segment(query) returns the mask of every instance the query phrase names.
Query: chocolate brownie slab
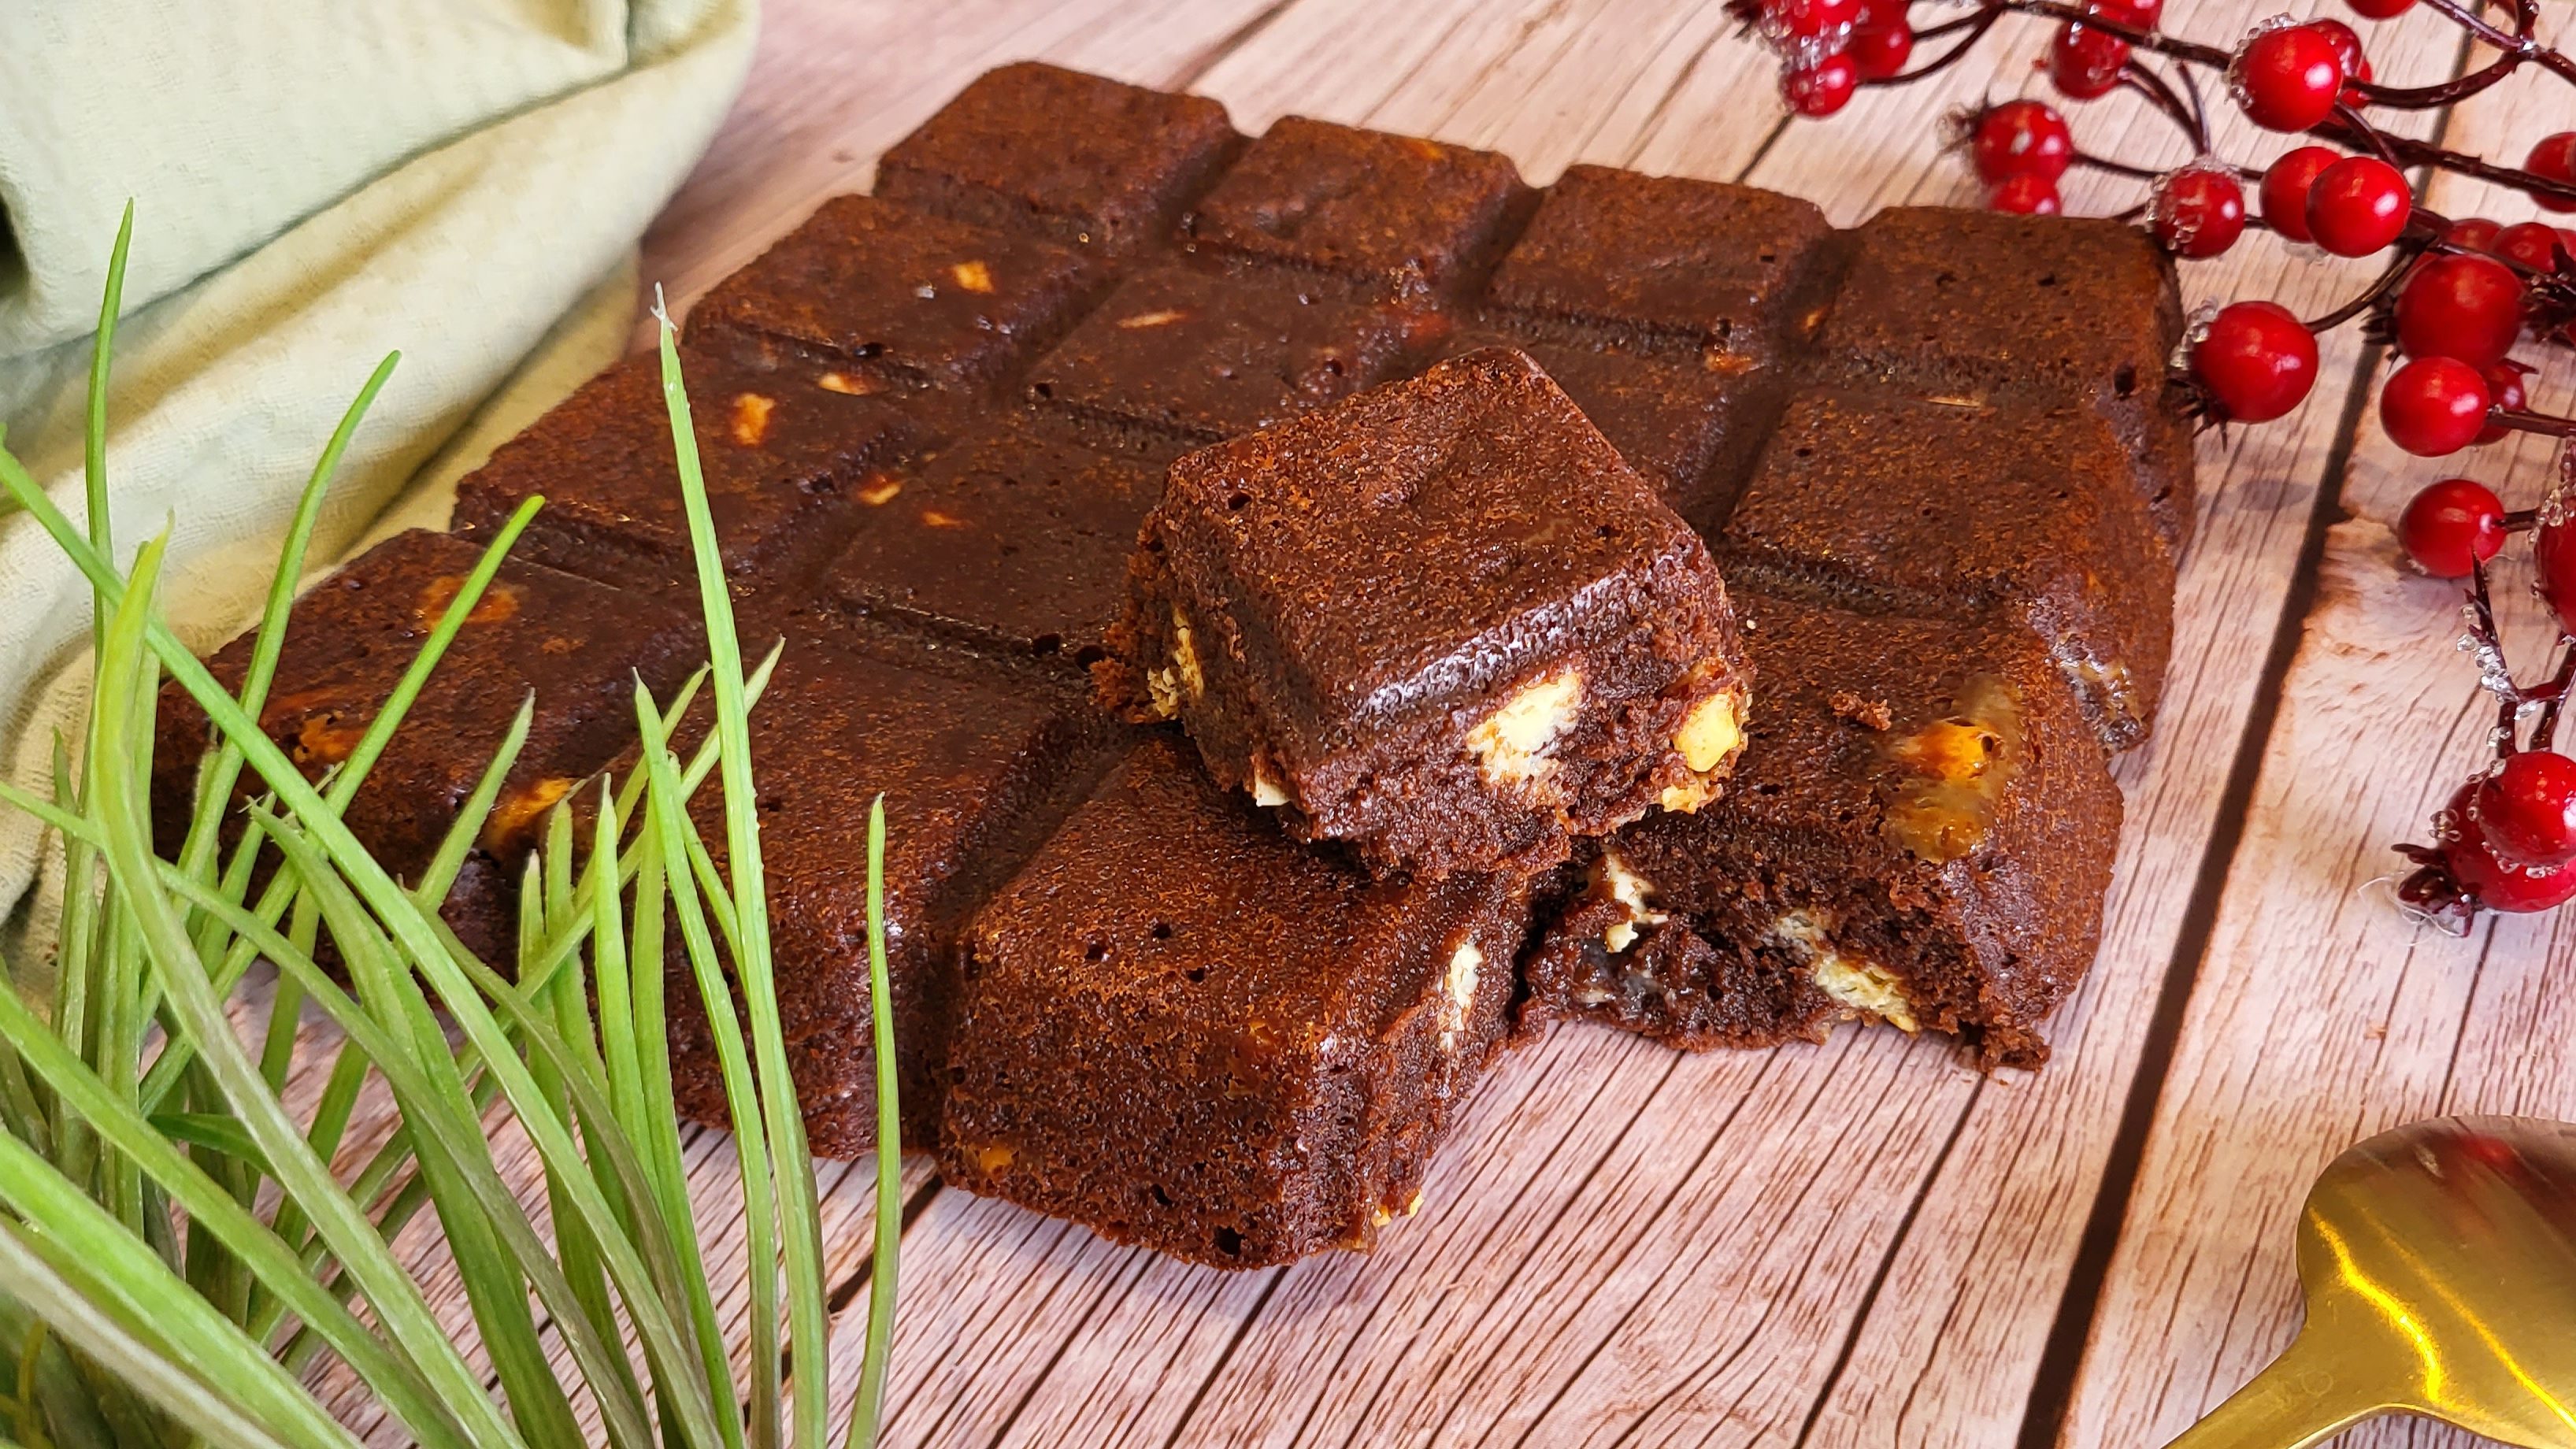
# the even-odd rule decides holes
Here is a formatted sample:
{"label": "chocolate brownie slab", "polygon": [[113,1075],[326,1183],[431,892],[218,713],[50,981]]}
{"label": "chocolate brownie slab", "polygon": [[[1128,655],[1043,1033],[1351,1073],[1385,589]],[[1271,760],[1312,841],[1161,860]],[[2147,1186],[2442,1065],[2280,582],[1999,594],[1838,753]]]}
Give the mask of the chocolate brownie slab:
{"label": "chocolate brownie slab", "polygon": [[1510,206],[1527,192],[1510,160],[1499,155],[1419,138],[1398,136],[1288,116],[1275,123],[1184,219],[1183,234],[1196,251],[1232,262],[1282,264],[1340,278],[1376,295],[1401,299],[1447,288],[1500,230]]}
{"label": "chocolate brownie slab", "polygon": [[1216,780],[1278,810],[1291,835],[1349,841],[1376,868],[1430,872],[1546,867],[1566,857],[1570,836],[1598,834],[1658,806],[1687,812],[1714,798],[1739,746],[1746,685],[1724,587],[1703,544],[1525,355],[1494,349],[1436,365],[1419,377],[1179,460],[1145,528],[1112,658],[1097,667],[1104,700],[1136,719],[1180,719]]}
{"label": "chocolate brownie slab", "polygon": [[1188,271],[1156,270],[1130,277],[1034,369],[1030,391],[1038,402],[1073,413],[1208,443],[1255,430],[1379,382],[1394,371],[1408,338],[1408,322],[1394,309],[1319,294],[1311,281],[1293,274],[1228,280]]}
{"label": "chocolate brownie slab", "polygon": [[727,350],[757,365],[793,360],[811,372],[820,386],[862,393],[906,387],[980,388],[1053,341],[1103,276],[1091,260],[1050,243],[913,211],[869,196],[844,196],[825,202],[808,221],[717,287],[693,309],[688,338],[702,347]]}
{"label": "chocolate brownie slab", "polygon": [[1825,1033],[1836,1020],[1857,1016],[1953,1034],[1980,1065],[2037,1065],[2048,1052],[2037,1025],[2075,985],[2092,959],[2123,806],[2119,791],[2062,675],[2037,642],[2019,628],[1857,614],[1753,593],[1740,601],[1764,699],[1727,798],[1693,816],[1654,814],[1594,846],[1585,890],[1550,924],[1526,966],[1538,1010],[1610,1021],[1685,1048],[1764,1046]]}
{"label": "chocolate brownie slab", "polygon": [[[643,355],[611,366],[508,443],[459,484],[452,527],[471,536],[488,536],[532,494],[547,498],[517,548],[517,555],[606,583],[694,595],[695,574],[657,356]],[[891,458],[908,427],[890,403],[820,385],[807,370],[746,367],[723,354],[688,346],[681,354],[711,516],[727,573],[753,587],[782,584],[810,574],[854,523],[874,469]]]}
{"label": "chocolate brownie slab", "polygon": [[1019,655],[1063,658],[1085,666],[1105,652],[1107,635],[1122,609],[1125,566],[1143,519],[1163,490],[1163,468],[1177,445],[1150,447],[1080,437],[1042,421],[1007,421],[872,480],[857,493],[868,516],[823,580],[823,595],[842,611],[908,623],[962,641]]}
{"label": "chocolate brownie slab", "polygon": [[1571,319],[1725,355],[1747,365],[1782,356],[1784,338],[1802,331],[1789,309],[1830,226],[1814,204],[1756,188],[1575,165],[1550,188],[1527,229],[1493,275],[1488,294],[1497,306],[1533,317]]}
{"label": "chocolate brownie slab", "polygon": [[1020,62],[986,72],[879,160],[875,188],[880,197],[986,225],[1034,230],[1064,244],[1120,254],[1167,233],[1182,203],[1211,177],[1239,141],[1221,105],[1207,98],[1158,92],[1036,62]]}
{"label": "chocolate brownie slab", "polygon": [[1333,1246],[1360,1247],[1417,1200],[1426,1161],[1506,1029],[1515,985],[1509,964],[1526,924],[1525,887],[1476,875],[1431,882],[1375,882],[1351,865],[1284,839],[1266,816],[1209,783],[1182,743],[1158,735],[1129,756],[973,921],[939,1162],[946,1182],[1082,1223],[1108,1238],[1227,1268],[1263,1267]]}
{"label": "chocolate brownie slab", "polygon": [[2168,545],[2178,551],[2193,525],[2192,460],[2189,427],[2165,393],[2166,365],[2183,332],[2173,262],[2138,228],[2110,220],[2028,216],[1904,206],[1884,210],[1851,234],[1852,261],[1819,340],[1818,370],[1827,377],[1899,387],[1927,397],[1980,404],[2022,402],[2052,394],[2093,408],[2109,421],[2132,459],[2131,472]]}
{"label": "chocolate brownie slab", "polygon": [[[703,654],[700,625],[673,607],[515,559],[504,562],[343,814],[351,831],[397,879],[412,880],[426,867],[527,699],[536,700],[529,733],[478,842],[495,875],[468,861],[485,914],[451,916],[471,943],[488,948],[510,939],[506,911],[518,869],[547,811],[618,754],[634,736],[633,687],[639,677],[659,694],[676,689]],[[261,726],[311,779],[347,761],[480,557],[483,546],[451,535],[412,530],[381,543],[314,587],[294,603]],[[155,755],[154,803],[159,848],[172,853],[184,834],[210,725],[194,701],[174,684],[164,688]],[[245,633],[207,661],[216,679],[236,691],[247,675],[256,636]]]}
{"label": "chocolate brownie slab", "polygon": [[[906,1142],[925,1151],[935,1137],[955,994],[955,935],[973,897],[1026,851],[1060,811],[1049,806],[1100,731],[1073,695],[951,676],[792,635],[766,692],[749,719],[781,1024],[814,1152],[831,1157],[853,1157],[875,1143],[874,1063],[867,949],[866,834],[870,803],[882,791],[889,823],[885,876],[888,961]],[[695,980],[675,933],[668,962],[675,1086],[683,1112],[713,1126],[727,1121],[721,1076]],[[720,866],[728,862],[721,792],[709,788],[692,802],[699,829]],[[678,734],[683,754],[705,731],[709,710],[702,704]]]}
{"label": "chocolate brownie slab", "polygon": [[1738,586],[1811,589],[1871,612],[1931,614],[1971,620],[2006,614],[2032,630],[2065,673],[2104,747],[2116,752],[2144,740],[2154,718],[2170,645],[2174,565],[2128,477],[2119,443],[2097,415],[2073,403],[2016,408],[1927,402],[1885,392],[1818,389],[1791,401],[1744,493],[1713,545]]}

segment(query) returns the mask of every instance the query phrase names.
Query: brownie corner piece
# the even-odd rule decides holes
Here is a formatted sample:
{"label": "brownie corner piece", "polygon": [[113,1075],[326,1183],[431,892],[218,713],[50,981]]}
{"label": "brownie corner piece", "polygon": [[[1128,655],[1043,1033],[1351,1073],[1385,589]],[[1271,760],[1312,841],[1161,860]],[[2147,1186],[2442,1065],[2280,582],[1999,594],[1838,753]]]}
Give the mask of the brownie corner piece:
{"label": "brownie corner piece", "polygon": [[1179,207],[1224,163],[1238,139],[1221,104],[1203,97],[1151,90],[1030,60],[1004,65],[979,76],[922,126],[889,149],[877,164],[877,195],[987,225],[1035,230],[1060,242],[1112,254],[1126,252],[1158,236],[1175,220]]}
{"label": "brownie corner piece", "polygon": [[1285,839],[1262,814],[1210,784],[1180,743],[1155,735],[1138,744],[972,922],[939,1161],[945,1181],[1086,1225],[1107,1238],[1230,1269],[1273,1265],[1328,1248],[1367,1246],[1382,1225],[1413,1208],[1429,1155],[1448,1130],[1460,1099],[1509,1032],[1515,985],[1512,960],[1526,926],[1526,883],[1490,877],[1375,883],[1348,864]]}
{"label": "brownie corner piece", "polygon": [[1833,231],[1813,203],[1752,187],[1576,164],[1549,189],[1522,235],[1498,266],[1487,291],[1491,301],[1510,312],[1604,326],[1753,362],[1782,356],[1787,309],[1802,287],[1817,248]]}
{"label": "brownie corner piece", "polygon": [[[749,722],[782,1031],[813,1151],[829,1158],[855,1157],[875,1142],[874,1059],[868,961],[866,835],[871,801],[882,793],[888,822],[884,915],[905,1141],[923,1151],[935,1136],[949,1028],[955,1007],[957,934],[976,894],[991,887],[1066,803],[1056,797],[1080,786],[1085,757],[1098,769],[1102,729],[1071,695],[925,668],[895,651],[846,648],[793,633]],[[666,949],[676,1092],[684,1113],[715,1126],[727,1121],[723,1086],[698,987],[676,933]],[[720,791],[703,790],[691,807],[715,861],[729,860]],[[684,751],[706,735],[708,710],[701,704],[674,735]]]}
{"label": "brownie corner piece", "polygon": [[[694,586],[692,551],[657,358],[646,354],[615,363],[511,440],[459,483],[452,526],[474,537],[490,537],[529,497],[545,498],[518,547],[523,557],[606,583],[687,594]],[[870,469],[892,455],[908,431],[898,410],[883,399],[852,395],[801,370],[749,367],[727,355],[689,345],[680,349],[704,484],[725,570],[767,585],[801,576],[829,550],[858,507],[850,498]]]}
{"label": "brownie corner piece", "polygon": [[1655,808],[1692,811],[1716,796],[1740,746],[1747,684],[1724,586],[1704,545],[1525,354],[1494,348],[1436,364],[1422,375],[1180,459],[1144,529],[1110,663],[1097,672],[1104,697],[1134,719],[1180,719],[1218,782],[1273,808],[1295,836],[1346,840],[1377,868],[1439,872],[1542,868],[1566,857],[1572,836],[1598,834]]}
{"label": "brownie corner piece", "polygon": [[1510,160],[1496,153],[1291,116],[1277,121],[1184,219],[1185,234],[1196,247],[1236,260],[1282,264],[1339,276],[1383,295],[1403,297],[1447,288],[1496,233],[1512,203],[1527,192]]}
{"label": "brownie corner piece", "polygon": [[2135,458],[2137,487],[2149,497],[2168,542],[2178,549],[2193,521],[2191,454],[2177,399],[2166,382],[2169,361],[2182,338],[2183,322],[2174,262],[2138,228],[2106,219],[2022,216],[1934,207],[1896,207],[1881,211],[1850,234],[1851,260],[1818,341],[1818,360],[1827,375],[1906,388],[1926,396],[1975,403],[2052,393],[2091,406],[2111,422]]}
{"label": "brownie corner piece", "polygon": [[1101,276],[1094,260],[1050,242],[914,210],[864,194],[827,200],[808,220],[713,289],[690,313],[688,340],[766,365],[806,366],[829,386],[855,392],[926,387],[981,389],[1050,343],[1089,299]]}
{"label": "brownie corner piece", "polygon": [[1824,1035],[1836,1021],[1857,1017],[1954,1035],[1979,1065],[2037,1066],[2048,1054],[2039,1024],[2079,982],[2094,954],[2123,811],[2120,791],[2071,694],[2043,648],[2020,629],[1933,619],[1873,617],[1763,593],[1741,599],[1765,698],[1728,797],[1695,816],[1653,815],[1601,841],[1589,852],[1587,884],[1550,922],[1525,963],[1535,1013],[1605,1020],[1689,1049],[1760,1046]]}

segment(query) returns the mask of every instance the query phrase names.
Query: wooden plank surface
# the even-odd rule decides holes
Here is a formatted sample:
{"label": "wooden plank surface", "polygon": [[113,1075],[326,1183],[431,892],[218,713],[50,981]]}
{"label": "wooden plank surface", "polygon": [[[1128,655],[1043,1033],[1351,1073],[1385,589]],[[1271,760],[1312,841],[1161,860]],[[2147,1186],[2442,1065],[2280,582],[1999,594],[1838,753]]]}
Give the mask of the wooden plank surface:
{"label": "wooden plank surface", "polygon": [[[2292,419],[2201,441],[2200,537],[2183,564],[2174,672],[2154,745],[2121,763],[2129,814],[2096,972],[2050,1027],[2057,1059],[2041,1074],[1978,1078],[1937,1045],[1878,1028],[1773,1052],[1684,1056],[1600,1029],[1566,1029],[1496,1069],[1431,1174],[1424,1209],[1373,1252],[1241,1275],[1180,1266],[911,1173],[889,1438],[894,1444],[1946,1444],[2155,1443],[2247,1376],[2295,1322],[2287,1226],[2311,1171],[2361,1132],[2414,1113],[2465,1106],[2566,1113],[2576,1104],[2576,1009],[2545,984],[2576,943],[2542,922],[2485,927],[2459,943],[2406,928],[2372,880],[2477,753],[2484,725],[2440,587],[2396,575],[2386,523],[2433,468],[2385,453],[2358,405],[2375,362],[2351,329],[2328,338],[2321,386]],[[1030,56],[1216,96],[1248,132],[1295,112],[1502,149],[1540,182],[1578,159],[1761,184],[1813,197],[1844,223],[1891,202],[1968,200],[1964,168],[1939,152],[1950,110],[2029,88],[2044,30],[2010,26],[1933,83],[1866,95],[1831,125],[1783,121],[1770,57],[1703,0],[954,0],[773,0],[748,91],[705,162],[647,239],[645,275],[685,302],[830,195],[866,185],[876,154],[987,66]],[[2191,297],[2269,296],[2314,312],[2361,279],[2260,238],[2185,275]],[[842,1312],[834,1389],[849,1392],[867,1262],[868,1173],[829,1167],[825,1204]],[[689,1146],[726,1315],[743,1305],[725,1141],[702,1133]],[[2180,159],[2170,128],[2109,102],[2076,114],[2085,143],[2133,159]],[[2381,72],[2415,82],[2452,72],[2458,48],[2419,15],[2373,37]],[[2221,41],[2278,7],[2268,0],[2170,0],[2168,28]],[[2116,210],[2135,186],[2092,177],[2069,186],[2078,209]],[[2257,163],[2278,147],[2223,117],[2221,147]],[[2518,504],[2536,492],[2546,449],[2513,452]],[[437,1276],[433,1234],[402,1243]]]}

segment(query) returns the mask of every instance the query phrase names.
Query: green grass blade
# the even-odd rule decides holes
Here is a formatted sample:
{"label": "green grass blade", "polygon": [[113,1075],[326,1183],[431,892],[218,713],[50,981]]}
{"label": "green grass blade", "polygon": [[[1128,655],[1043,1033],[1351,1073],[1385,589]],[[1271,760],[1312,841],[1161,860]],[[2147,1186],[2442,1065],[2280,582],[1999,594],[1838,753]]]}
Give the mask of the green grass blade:
{"label": "green grass blade", "polygon": [[881,793],[872,800],[867,835],[867,909],[872,1025],[877,1107],[877,1174],[874,1209],[875,1236],[868,1288],[869,1304],[861,1374],[848,1427],[848,1443],[854,1446],[875,1446],[879,1436],[898,1290],[898,1254],[902,1229],[900,1109],[884,911],[885,812]]}

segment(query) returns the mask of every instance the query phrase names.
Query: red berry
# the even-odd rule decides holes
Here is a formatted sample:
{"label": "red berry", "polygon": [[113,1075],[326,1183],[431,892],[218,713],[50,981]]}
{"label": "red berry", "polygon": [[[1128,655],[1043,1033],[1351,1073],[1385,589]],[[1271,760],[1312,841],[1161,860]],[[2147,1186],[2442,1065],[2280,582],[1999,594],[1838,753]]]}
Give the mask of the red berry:
{"label": "red berry", "polygon": [[2556,253],[2564,243],[2557,230],[2541,222],[2524,222],[2503,228],[2494,239],[2493,248],[2495,254],[2530,271],[2546,274],[2556,269]]}
{"label": "red berry", "polygon": [[2479,785],[2463,786],[2444,810],[2442,836],[2443,864],[2460,894],[2486,909],[2512,914],[2549,910],[2576,896],[2576,868],[2534,873],[2499,856],[2473,804]]}
{"label": "red berry", "polygon": [[1761,0],[1762,29],[1775,41],[1830,40],[1847,33],[1857,19],[1861,8],[1861,0]]}
{"label": "red berry", "polygon": [[2447,356],[2484,368],[2504,358],[2520,334],[2523,286],[2514,273],[2497,260],[2475,255],[2442,255],[2426,261],[2404,284],[2395,307],[2396,335],[2400,346],[2410,357]]}
{"label": "red berry", "polygon": [[2480,370],[2456,359],[2436,356],[2412,359],[2396,370],[2384,385],[2380,403],[2381,424],[2388,437],[2409,453],[2429,457],[2445,456],[2472,444],[2484,426],[2492,395]]}
{"label": "red berry", "polygon": [[2308,198],[2317,175],[2341,158],[2341,154],[2327,147],[2311,145],[2295,148],[2278,158],[2265,172],[2259,192],[2264,220],[2285,239],[2304,242],[2313,240],[2306,218]]}
{"label": "red berry", "polygon": [[[2525,168],[2542,179],[2576,185],[2576,132],[2561,132],[2547,136],[2533,146],[2525,162]],[[2535,191],[2530,194],[2538,206],[2545,210],[2556,212],[2576,211],[2576,201]]]}
{"label": "red berry", "polygon": [[2402,13],[2413,4],[2415,0],[2346,0],[2352,10],[2368,18],[2382,20],[2391,18]]}
{"label": "red berry", "polygon": [[[2492,409],[2508,412],[2519,412],[2526,406],[2527,398],[2524,375],[2527,370],[2523,365],[2507,359],[2482,368],[2481,372],[2488,384]],[[2513,430],[2497,423],[2491,423],[2482,429],[2475,440],[2476,445],[2484,445],[2499,441]]]}
{"label": "red berry", "polygon": [[[2367,82],[2373,79],[2373,72],[2358,36],[2350,26],[2339,20],[2326,18],[2307,22],[2307,27],[2323,35],[2335,49],[2338,61],[2346,79]],[[2362,93],[2347,85],[2340,93],[2340,99],[2348,106],[2358,107],[2365,103]]]}
{"label": "red berry", "polygon": [[1860,19],[1856,22],[1846,51],[1854,60],[1861,80],[1886,80],[1901,73],[1912,52],[1915,38],[1902,0],[1865,0]]}
{"label": "red berry", "polygon": [[1820,58],[1811,64],[1791,66],[1783,70],[1781,86],[1784,99],[1796,113],[1813,118],[1829,117],[1849,102],[1859,79],[1857,65],[1848,53],[1837,52]]}
{"label": "red berry", "polygon": [[2259,126],[2283,132],[2306,131],[2329,117],[2345,78],[2334,44],[2325,34],[2307,26],[2291,25],[2256,31],[2236,53],[2229,68],[2230,81],[2240,105]]}
{"label": "red berry", "polygon": [[1991,186],[2011,176],[2028,174],[2053,183],[2068,168],[2073,152],[2072,136],[2063,117],[2053,108],[2038,100],[2018,99],[1990,107],[1975,121],[1971,139],[1972,164],[1979,178]]}
{"label": "red berry", "polygon": [[2031,215],[2059,215],[2062,210],[2061,198],[2053,182],[2038,175],[2025,173],[2006,177],[1987,192],[1987,206],[1993,211]]}
{"label": "red berry", "polygon": [[2567,517],[2562,498],[2555,494],[2539,511],[2540,521],[2534,532],[2533,557],[2537,588],[2556,614],[2563,632],[2576,633],[2576,518]]}
{"label": "red berry", "polygon": [[2498,223],[2487,218],[2467,218],[2452,222],[2444,234],[2444,239],[2465,249],[2493,254],[2496,240],[2503,227]]}
{"label": "red berry", "polygon": [[2346,257],[2368,256],[2387,247],[2402,233],[2412,209],[2412,193],[2401,173],[2385,162],[2369,155],[2342,158],[2320,172],[2310,188],[2306,221],[2313,239],[2328,251]]}
{"label": "red berry", "polygon": [[2278,418],[2296,408],[2313,387],[2319,360],[2314,337],[2295,315],[2274,302],[2256,301],[2228,304],[2213,317],[2203,338],[2192,348],[2191,371],[2228,419],[2258,423]]}
{"label": "red berry", "polygon": [[2052,42],[2047,67],[2057,89],[2070,98],[2080,100],[2096,99],[2114,89],[2131,54],[2128,42],[2106,32],[2071,23],[2061,28]]}
{"label": "red berry", "polygon": [[2167,250],[2180,257],[2198,259],[2214,257],[2228,250],[2241,235],[2246,221],[2242,189],[2232,174],[2216,166],[2195,164],[2167,174],[2157,181],[2149,207],[2150,227]]}
{"label": "red berry", "polygon": [[2511,754],[2475,788],[2470,808],[2492,852],[2503,861],[2529,868],[2554,869],[2576,861],[2576,760],[2553,751],[2539,750]]}
{"label": "red berry", "polygon": [[2462,578],[2471,574],[2474,564],[2493,558],[2506,540],[2505,510],[2494,492],[2469,478],[2449,478],[2427,486],[2410,501],[2399,520],[2397,532],[2402,547],[2420,570],[2435,578]]}

